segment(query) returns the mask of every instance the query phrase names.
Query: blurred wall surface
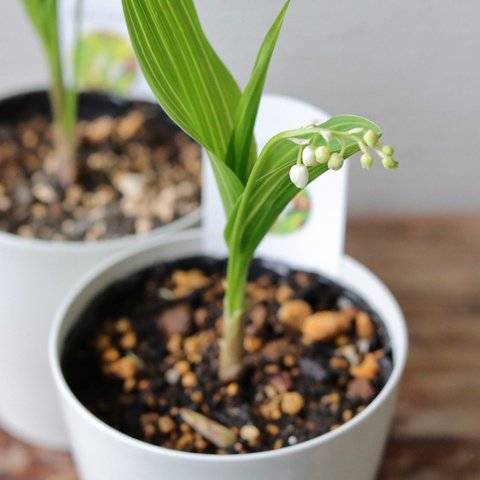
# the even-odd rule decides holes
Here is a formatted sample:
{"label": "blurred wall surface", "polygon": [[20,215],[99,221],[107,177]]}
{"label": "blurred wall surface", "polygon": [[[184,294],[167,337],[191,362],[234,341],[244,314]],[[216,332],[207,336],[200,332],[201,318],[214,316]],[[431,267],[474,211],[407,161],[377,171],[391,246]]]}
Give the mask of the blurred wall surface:
{"label": "blurred wall surface", "polygon": [[[480,210],[480,111],[480,63],[478,59],[480,3],[473,0],[389,0],[346,0],[338,1],[312,0],[293,0],[272,64],[266,91],[300,97],[314,103],[332,114],[349,112],[367,116],[383,126],[386,141],[395,145],[401,168],[395,173],[383,171],[379,166],[370,172],[362,171],[358,164],[352,165],[349,204],[351,213],[374,214],[379,213],[472,212]],[[246,81],[262,38],[284,0],[196,0],[209,38],[242,84]],[[0,1],[0,95],[46,83],[46,73],[40,49],[22,11],[20,0]]]}

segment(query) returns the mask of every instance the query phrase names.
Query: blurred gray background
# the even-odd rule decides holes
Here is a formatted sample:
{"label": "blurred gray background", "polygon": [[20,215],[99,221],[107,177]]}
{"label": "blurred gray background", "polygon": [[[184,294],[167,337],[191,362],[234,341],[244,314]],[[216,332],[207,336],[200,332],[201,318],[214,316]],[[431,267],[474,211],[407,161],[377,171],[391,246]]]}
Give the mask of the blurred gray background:
{"label": "blurred gray background", "polygon": [[[352,165],[349,202],[350,214],[406,213],[463,213],[480,211],[480,106],[480,66],[478,48],[480,44],[480,2],[473,0],[389,0],[343,0],[339,1],[293,0],[272,64],[266,91],[296,96],[311,102],[331,113],[353,113],[366,116],[382,125],[386,140],[396,146],[401,168],[395,173],[383,171],[379,166],[370,172],[364,172],[358,164]],[[243,86],[247,79],[260,42],[283,2],[279,0],[196,0],[210,40]],[[46,70],[40,49],[23,13],[20,0],[2,0],[0,4],[0,95],[46,84]]]}

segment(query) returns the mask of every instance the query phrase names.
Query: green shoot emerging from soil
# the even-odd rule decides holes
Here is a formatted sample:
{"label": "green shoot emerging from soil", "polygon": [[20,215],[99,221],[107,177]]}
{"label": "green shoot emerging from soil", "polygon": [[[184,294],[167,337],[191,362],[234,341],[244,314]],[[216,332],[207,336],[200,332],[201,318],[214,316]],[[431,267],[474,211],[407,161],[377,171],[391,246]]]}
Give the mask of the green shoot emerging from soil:
{"label": "green shoot emerging from soil", "polygon": [[[77,119],[77,98],[76,71],[72,74],[73,81],[71,85],[67,86],[65,70],[62,59],[59,35],[58,9],[57,0],[23,0],[24,6],[40,38],[48,64],[51,82],[50,89],[50,96],[54,133],[53,137],[55,154],[57,159],[58,177],[59,183],[65,187],[74,182],[76,177],[76,139],[75,130]],[[76,4],[75,25],[75,37],[77,37],[80,23],[81,0],[77,0]],[[79,51],[75,53],[74,71],[78,62]]]}
{"label": "green shoot emerging from soil", "polygon": [[396,168],[392,147],[379,143],[381,132],[377,125],[363,118],[349,115],[336,116],[321,124],[315,124],[276,134],[257,155],[253,130],[270,60],[289,4],[288,0],[268,32],[261,46],[250,78],[243,92],[211,46],[202,30],[193,0],[123,0],[124,11],[134,49],[145,76],[162,107],[185,132],[205,147],[209,155],[227,218],[225,236],[229,251],[224,312],[224,333],[220,348],[219,376],[226,381],[236,378],[242,366],[246,283],[250,264],[256,249],[279,215],[298,192],[326,171],[340,169],[346,159],[357,152],[362,151],[361,163],[364,168],[370,168],[373,161],[372,151],[378,154],[385,168]]}

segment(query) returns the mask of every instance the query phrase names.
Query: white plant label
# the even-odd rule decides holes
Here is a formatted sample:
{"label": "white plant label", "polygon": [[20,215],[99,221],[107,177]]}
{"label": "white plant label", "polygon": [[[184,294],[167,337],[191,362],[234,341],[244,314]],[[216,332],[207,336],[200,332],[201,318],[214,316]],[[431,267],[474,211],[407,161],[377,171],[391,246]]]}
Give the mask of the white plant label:
{"label": "white plant label", "polygon": [[[343,253],[346,216],[347,170],[346,165],[338,172],[329,171],[299,193],[281,215],[257,250],[257,256],[288,262],[300,268],[311,269],[318,269],[329,275],[335,276],[339,275],[340,260]],[[328,119],[328,114],[311,105],[288,97],[272,95],[265,95],[261,102],[255,130],[258,152],[270,138],[281,131],[297,128],[315,121],[324,121]],[[211,255],[227,255],[228,251],[224,239],[225,216],[219,193],[208,158],[204,151],[203,156],[203,191],[202,196],[204,250]]]}
{"label": "white plant label", "polygon": [[139,99],[155,99],[144,78],[133,52],[124,18],[121,0],[83,0],[81,28],[78,43],[75,37],[74,21],[76,0],[59,0],[59,15],[64,58],[71,73],[75,49],[80,46],[79,86],[83,89],[109,92]]}

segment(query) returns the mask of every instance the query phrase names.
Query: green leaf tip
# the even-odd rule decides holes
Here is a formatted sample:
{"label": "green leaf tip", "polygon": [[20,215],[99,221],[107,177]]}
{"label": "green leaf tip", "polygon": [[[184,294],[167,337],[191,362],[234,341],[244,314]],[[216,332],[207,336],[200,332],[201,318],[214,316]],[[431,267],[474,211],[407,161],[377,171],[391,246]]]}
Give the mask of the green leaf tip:
{"label": "green leaf tip", "polygon": [[266,35],[259,50],[250,78],[241,97],[235,113],[234,122],[234,127],[230,141],[226,161],[244,184],[256,160],[256,152],[254,136],[254,128],[259,106],[271,60],[290,2],[287,0]]}

